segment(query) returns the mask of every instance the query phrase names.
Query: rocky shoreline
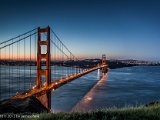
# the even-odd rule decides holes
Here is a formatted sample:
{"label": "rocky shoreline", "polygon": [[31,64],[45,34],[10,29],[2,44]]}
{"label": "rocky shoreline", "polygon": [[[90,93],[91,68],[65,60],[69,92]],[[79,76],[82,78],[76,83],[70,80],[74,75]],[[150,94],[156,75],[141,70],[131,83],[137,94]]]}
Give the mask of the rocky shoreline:
{"label": "rocky shoreline", "polygon": [[41,104],[41,102],[35,97],[33,96],[28,98],[22,99],[7,99],[0,101],[0,114],[7,113],[15,113],[13,114],[20,113],[40,113],[49,112],[49,110]]}

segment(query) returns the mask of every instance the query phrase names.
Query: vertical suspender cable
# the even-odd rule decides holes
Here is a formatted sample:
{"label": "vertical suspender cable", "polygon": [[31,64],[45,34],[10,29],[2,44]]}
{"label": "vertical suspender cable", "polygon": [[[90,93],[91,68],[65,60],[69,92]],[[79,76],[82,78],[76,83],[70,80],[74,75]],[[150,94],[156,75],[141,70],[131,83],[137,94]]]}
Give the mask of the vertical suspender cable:
{"label": "vertical suspender cable", "polygon": [[[14,65],[13,61],[14,63],[13,58],[13,44],[12,45],[12,64],[11,62],[12,68],[12,73],[11,84],[13,85],[13,76],[14,78],[13,73],[13,63]],[[11,92],[12,90],[12,95],[14,92],[13,88],[12,86]],[[13,39],[12,42],[13,43]]]}
{"label": "vertical suspender cable", "polygon": [[72,74],[74,74],[74,56],[72,56]]}
{"label": "vertical suspender cable", "polygon": [[70,55],[70,68],[69,66],[70,70],[70,76],[71,74],[71,52]]}
{"label": "vertical suspender cable", "polygon": [[29,87],[31,90],[31,84],[32,86],[31,81],[31,61],[32,63],[31,58],[31,32],[30,34],[30,79],[29,77],[30,81],[30,86]]}
{"label": "vertical suspender cable", "polygon": [[68,77],[70,73],[70,56],[69,54],[68,61]]}
{"label": "vertical suspender cable", "polygon": [[63,78],[64,74],[64,70],[63,63],[64,62],[63,57],[63,45],[61,43],[61,55],[62,63],[61,61],[62,69],[62,74],[63,72],[62,76]]}
{"label": "vertical suspender cable", "polygon": [[[16,76],[17,79],[16,80],[17,84],[20,84],[19,83],[18,74],[19,70],[18,69],[19,69],[18,64],[17,65],[16,63],[17,68],[17,78]],[[20,43],[17,43],[17,55],[16,58],[17,56],[16,61],[17,64],[18,57],[18,44]],[[17,90],[18,92],[19,90],[19,86],[17,85]]]}
{"label": "vertical suspender cable", "polygon": [[62,50],[62,44],[60,42],[61,49],[60,54],[61,52],[61,71],[62,73],[61,78],[63,78],[63,60],[62,53],[63,55]]}
{"label": "vertical suspender cable", "polygon": [[[6,80],[6,71],[7,73],[6,68],[7,70],[6,65],[7,67],[6,60],[6,48],[5,46],[4,55],[4,59],[5,57],[4,64],[5,62],[4,66],[5,64],[4,71],[4,81],[5,85],[4,85],[7,92],[9,92],[7,90],[6,83],[7,85]],[[8,96],[8,93],[6,93],[5,97]],[[6,46],[6,43],[5,44]]]}
{"label": "vertical suspender cable", "polygon": [[9,85],[9,98],[11,95],[11,88],[10,77],[11,79],[10,72],[11,72],[10,69],[10,44],[9,46],[9,52],[8,50],[9,54],[9,63],[8,61],[9,73],[8,77]]}
{"label": "vertical suspender cable", "polygon": [[24,64],[24,79],[23,77],[24,85],[24,92],[25,90],[25,82],[26,84],[25,77],[25,38],[24,41],[24,62],[23,60]]}
{"label": "vertical suspender cable", "polygon": [[61,51],[61,45],[59,41],[59,49],[60,47],[59,54],[59,68],[60,78],[61,80],[61,74],[62,76],[61,69],[61,54],[60,49]]}
{"label": "vertical suspender cable", "polygon": [[[60,79],[61,77],[61,56],[60,49],[59,51],[58,49],[59,55],[59,67]],[[59,44],[59,48],[61,49],[60,42],[57,44]]]}
{"label": "vertical suspender cable", "polygon": [[[57,58],[57,67],[56,65],[57,72],[57,76],[56,76],[58,79],[59,67],[59,52],[58,47],[56,52],[58,53],[56,53],[57,57],[56,60]],[[56,45],[59,46],[58,40],[56,40]]]}
{"label": "vertical suspender cable", "polygon": [[[55,79],[56,81],[57,73],[56,75],[57,71],[57,49],[55,45]],[[55,44],[57,44],[56,37],[55,38]]]}
{"label": "vertical suspender cable", "polygon": [[[19,64],[18,62],[19,66],[18,75],[19,75],[19,81],[18,79],[19,82],[18,83],[20,91],[21,93],[22,87],[21,89],[22,85],[21,87],[21,81],[20,80],[21,80],[20,76],[21,78],[20,74],[21,68],[20,63],[21,65],[20,60],[20,53],[21,55],[20,47],[20,43],[19,41],[18,48],[18,58]],[[19,37],[19,39],[20,39],[20,38]]]}
{"label": "vertical suspender cable", "polygon": [[66,70],[67,76],[69,76],[69,57],[68,55],[66,59],[67,63],[66,61],[67,64],[65,65],[67,65]]}
{"label": "vertical suspender cable", "polygon": [[[16,48],[17,46],[16,50],[17,50],[16,62],[16,64],[17,68],[16,66],[17,71],[16,69],[17,73],[16,82],[18,84],[18,66],[17,61],[18,59],[18,42]],[[19,86],[17,85],[18,90],[17,88],[16,92],[17,91],[16,95],[18,93],[19,88]]]}

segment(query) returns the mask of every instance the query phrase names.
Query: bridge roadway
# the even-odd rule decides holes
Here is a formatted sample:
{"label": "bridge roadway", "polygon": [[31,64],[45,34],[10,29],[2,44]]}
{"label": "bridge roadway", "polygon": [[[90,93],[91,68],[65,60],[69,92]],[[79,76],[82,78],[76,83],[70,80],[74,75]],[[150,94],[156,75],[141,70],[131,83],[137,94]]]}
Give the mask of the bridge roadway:
{"label": "bridge roadway", "polygon": [[51,83],[48,87],[44,86],[40,88],[32,87],[34,88],[30,90],[23,93],[19,93],[16,95],[10,98],[13,99],[22,99],[33,96],[33,95],[38,96],[40,96],[46,93],[46,91],[50,90],[54,90],[59,87],[66,83],[82,76],[86,74],[96,70],[99,69],[103,68],[104,67],[109,67],[106,65],[101,65],[103,66],[99,66],[88,69],[78,73],[76,73],[65,78],[60,79]]}

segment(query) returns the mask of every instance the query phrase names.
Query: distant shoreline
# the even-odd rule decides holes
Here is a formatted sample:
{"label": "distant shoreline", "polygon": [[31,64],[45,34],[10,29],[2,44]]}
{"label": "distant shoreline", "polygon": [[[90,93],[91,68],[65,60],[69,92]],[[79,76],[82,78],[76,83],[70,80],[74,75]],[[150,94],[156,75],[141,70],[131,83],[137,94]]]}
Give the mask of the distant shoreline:
{"label": "distant shoreline", "polygon": [[[101,59],[84,59],[86,60],[81,60],[75,61],[71,60],[65,61],[51,61],[51,65],[54,66],[58,66],[71,67],[75,67],[85,69],[94,67],[98,65],[99,64],[101,64]],[[141,66],[160,66],[160,63],[158,62],[149,62],[145,61],[129,60],[107,60],[107,63],[110,69],[114,69],[126,67]],[[36,62],[34,61],[13,61],[1,60],[0,63],[0,65],[15,66],[36,66]],[[44,64],[46,63],[42,63],[42,65]]]}

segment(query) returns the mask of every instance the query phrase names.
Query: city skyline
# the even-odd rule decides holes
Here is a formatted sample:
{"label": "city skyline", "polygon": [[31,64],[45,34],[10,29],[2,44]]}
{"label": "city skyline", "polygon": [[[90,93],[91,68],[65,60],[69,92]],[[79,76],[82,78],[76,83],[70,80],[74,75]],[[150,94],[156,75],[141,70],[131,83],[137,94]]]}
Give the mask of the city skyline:
{"label": "city skyline", "polygon": [[16,36],[29,30],[39,26],[44,27],[50,25],[59,37],[72,52],[79,58],[100,58],[102,54],[106,54],[107,58],[112,59],[133,59],[155,61],[160,61],[160,53],[159,55],[160,48],[159,46],[160,42],[159,38],[160,38],[159,30],[160,25],[159,20],[160,22],[160,2],[148,0],[149,1],[137,0],[133,1],[127,0],[117,1],[119,0],[104,0],[100,1],[96,0],[79,0],[75,1],[71,0],[67,1],[61,0],[47,0],[43,2],[36,0],[22,0],[24,1],[16,0],[0,0],[0,10],[1,18],[0,27],[0,42],[2,42]]}

